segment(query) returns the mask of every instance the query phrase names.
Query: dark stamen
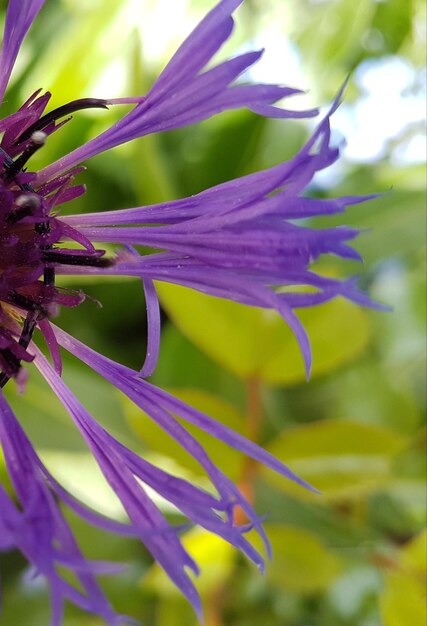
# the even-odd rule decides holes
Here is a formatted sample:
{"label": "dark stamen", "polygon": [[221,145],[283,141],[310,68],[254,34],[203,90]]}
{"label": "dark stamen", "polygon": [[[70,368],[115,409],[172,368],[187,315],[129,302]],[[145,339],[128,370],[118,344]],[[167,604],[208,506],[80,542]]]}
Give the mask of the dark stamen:
{"label": "dark stamen", "polygon": [[[9,348],[5,348],[0,351],[4,359],[12,369],[13,372],[17,373],[20,368],[20,362],[15,356]],[[6,373],[2,372],[0,375],[0,388],[3,388],[10,378]]]}
{"label": "dark stamen", "polygon": [[[49,267],[45,266],[44,271],[44,283],[46,286],[53,287],[55,284],[55,270],[53,267]],[[37,223],[35,227],[36,232],[43,235],[47,235],[51,229],[48,219],[46,222]],[[47,251],[51,250],[52,247],[53,246],[50,245],[46,246],[41,246],[40,250]]]}
{"label": "dark stamen", "polygon": [[99,108],[108,109],[107,101],[102,99],[88,98],[84,98],[75,100],[67,104],[61,106],[48,113],[40,118],[29,127],[19,136],[15,142],[15,146],[28,139],[35,131],[42,130],[52,123],[59,119],[77,111],[92,108]]}
{"label": "dark stamen", "polygon": [[3,165],[5,169],[6,170],[10,169],[13,165],[13,160],[1,146],[0,147],[0,153],[3,157]]}
{"label": "dark stamen", "polygon": [[5,220],[7,224],[11,225],[15,224],[25,217],[32,215],[32,209],[27,206],[23,206],[8,214]]}
{"label": "dark stamen", "polygon": [[8,375],[4,373],[0,373],[0,388],[3,388],[10,379]]}
{"label": "dark stamen", "polygon": [[51,267],[45,267],[44,270],[43,281],[45,285],[45,286],[52,287],[55,285],[55,269]]}
{"label": "dark stamen", "polygon": [[[15,182],[15,177],[22,171],[26,163],[45,142],[46,136],[42,131],[59,119],[80,110],[92,108],[99,108],[108,109],[106,100],[90,98],[76,100],[55,109],[40,118],[25,130],[14,142],[15,147],[31,138],[30,143],[22,151],[19,157],[14,161],[0,145],[0,154],[3,158],[4,182],[14,182],[23,192],[36,193],[31,184]],[[27,315],[18,342],[25,350],[29,345],[39,320],[48,314],[44,307],[14,290],[8,293],[8,301],[26,311]],[[51,244],[44,246],[40,246],[43,261],[48,264],[55,263],[66,265],[74,265],[100,267],[108,267],[112,265],[111,260],[97,256],[62,253],[53,249]],[[33,214],[32,198],[23,196],[22,205],[17,204],[17,208],[6,217],[7,224],[15,224],[24,218]],[[13,376],[19,372],[22,363],[9,348],[0,350],[3,359],[9,366]],[[43,275],[43,283],[45,287],[55,287],[55,268],[50,265],[45,265]],[[35,224],[35,231],[39,234],[44,235],[49,233],[51,229],[49,219]],[[11,376],[4,372],[0,372],[0,388],[4,387],[9,380]]]}
{"label": "dark stamen", "polygon": [[43,261],[52,263],[56,263],[64,265],[69,265],[88,266],[105,268],[110,266],[114,263],[109,259],[87,255],[65,254],[53,249],[44,251],[42,258]]}
{"label": "dark stamen", "polygon": [[24,166],[37,150],[43,146],[47,136],[41,131],[34,131],[31,135],[31,142],[17,159],[10,164],[5,164],[6,173],[4,177],[5,181],[11,181],[22,170]]}
{"label": "dark stamen", "polygon": [[7,300],[8,302],[28,312],[39,312],[46,316],[47,312],[30,298],[27,297],[15,291],[11,291],[8,293]]}
{"label": "dark stamen", "polygon": [[[12,158],[6,153],[4,149],[0,146],[0,153],[3,157],[3,167],[5,171],[5,178],[8,177],[8,173],[12,169],[14,169],[14,162]],[[32,186],[27,183],[22,183],[24,184],[17,183],[19,187],[22,191],[30,192],[34,192]],[[13,179],[18,172],[14,172],[14,174],[9,178]]]}
{"label": "dark stamen", "polygon": [[9,366],[11,366],[14,370],[18,371],[20,364],[19,359],[15,356],[9,348],[5,348],[1,350],[1,352],[4,359],[5,359]]}
{"label": "dark stamen", "polygon": [[25,217],[32,215],[39,207],[41,203],[40,199],[37,195],[32,193],[33,194],[23,194],[15,200],[15,206],[7,215],[5,219],[6,223],[12,225],[18,222]]}
{"label": "dark stamen", "polygon": [[[38,314],[29,314],[25,320],[22,332],[18,343],[25,349],[27,348],[31,340],[37,324]],[[3,357],[15,374],[19,372],[21,365],[20,360],[14,355],[10,349],[7,348],[0,350]],[[10,379],[10,377],[4,372],[0,372],[0,388],[3,388]]]}
{"label": "dark stamen", "polygon": [[36,327],[38,318],[39,318],[39,314],[35,313],[35,314],[28,315],[24,323],[24,324],[19,341],[19,343],[22,347],[27,348],[30,342]]}

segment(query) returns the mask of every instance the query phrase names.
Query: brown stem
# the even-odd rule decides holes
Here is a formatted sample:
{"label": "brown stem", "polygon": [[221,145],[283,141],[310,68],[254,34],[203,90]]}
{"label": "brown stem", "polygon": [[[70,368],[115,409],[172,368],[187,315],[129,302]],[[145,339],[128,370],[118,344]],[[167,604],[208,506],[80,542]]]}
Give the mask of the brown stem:
{"label": "brown stem", "polygon": [[[263,411],[260,380],[254,377],[246,381],[246,417],[247,435],[249,439],[255,443],[259,441],[264,412]],[[228,582],[225,580],[211,593],[206,603],[206,626],[224,626],[223,611],[223,605],[228,586]],[[258,463],[252,459],[246,458],[243,464],[241,476],[239,483],[239,488],[250,503],[254,504],[254,481],[258,468]],[[244,524],[248,521],[245,514],[241,508],[236,508],[234,514],[234,521],[236,525]]]}
{"label": "brown stem", "polygon": [[261,381],[255,377],[248,380],[246,384],[247,398],[247,424],[248,436],[252,441],[256,442],[258,441],[262,424],[263,414],[263,409],[261,391]]}
{"label": "brown stem", "polygon": [[223,605],[224,595],[226,592],[228,582],[224,581],[211,593],[206,603],[205,617],[206,621],[206,626],[224,626],[223,615]]}
{"label": "brown stem", "polygon": [[[250,440],[256,443],[259,441],[260,434],[263,418],[263,411],[260,379],[254,378],[247,379],[246,386],[247,410],[246,412],[247,422],[247,435]],[[254,460],[250,458],[246,458],[243,464],[241,478],[238,486],[250,504],[254,504],[254,481],[258,468],[258,463]],[[235,511],[235,520],[236,524],[244,524],[247,520],[243,512],[240,508]]]}

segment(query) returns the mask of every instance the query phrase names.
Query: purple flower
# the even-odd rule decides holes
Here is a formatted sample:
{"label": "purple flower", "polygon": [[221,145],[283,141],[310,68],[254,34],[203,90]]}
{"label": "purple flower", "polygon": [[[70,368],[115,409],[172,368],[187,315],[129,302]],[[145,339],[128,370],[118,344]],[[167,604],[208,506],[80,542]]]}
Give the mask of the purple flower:
{"label": "purple flower", "polygon": [[[197,27],[171,60],[145,97],[115,100],[79,99],[46,113],[50,94],[34,93],[17,111],[0,122],[0,389],[13,379],[23,388],[30,362],[38,369],[67,410],[128,515],[128,524],[114,522],[87,508],[65,490],[45,468],[0,390],[0,441],[15,494],[13,498],[0,484],[0,550],[18,549],[51,586],[52,626],[61,624],[65,599],[103,618],[108,625],[119,625],[128,619],[115,613],[97,583],[97,575],[118,570],[109,563],[90,562],[83,556],[58,505],[59,500],[87,522],[108,532],[137,536],[201,615],[200,599],[186,569],[197,573],[197,566],[180,541],[180,529],[171,527],[146,493],[147,485],[176,506],[191,522],[213,532],[241,550],[262,569],[264,560],[244,536],[249,527],[256,529],[270,548],[259,517],[232,482],[216,467],[195,438],[182,425],[177,417],[198,427],[303,486],[312,489],[290,469],[255,444],[144,380],[155,368],[160,338],[160,313],[153,280],[176,283],[231,300],[277,310],[297,335],[309,373],[310,353],[308,339],[293,309],[318,304],[340,295],[366,306],[372,304],[352,280],[341,281],[316,275],[309,267],[323,253],[358,259],[357,254],[348,244],[358,232],[346,227],[312,230],[294,220],[345,211],[345,206],[363,201],[367,197],[343,197],[325,201],[304,196],[304,191],[316,173],[338,159],[338,150],[330,146],[330,116],[339,104],[340,95],[305,147],[290,161],[264,171],[217,186],[192,197],[156,205],[73,217],[59,216],[58,209],[84,192],[84,186],[74,183],[82,162],[101,152],[144,135],[189,125],[227,109],[244,107],[271,118],[313,116],[318,111],[292,112],[275,106],[275,102],[299,91],[277,85],[235,84],[235,80],[263,54],[251,51],[206,70],[207,63],[232,33],[234,11],[243,0],[222,0]],[[94,274],[141,277],[146,295],[149,329],[147,359],[139,372],[108,360],[52,324],[51,320],[60,306],[77,307],[85,295],[60,289],[56,281],[60,274]],[[116,440],[94,419],[62,380],[60,347],[71,353],[123,392],[199,462],[215,487],[214,495],[149,463]],[[102,108],[121,103],[135,104],[133,109],[103,133],[37,173],[26,167],[33,154],[81,108]],[[23,39],[44,0],[9,0],[0,59],[0,101],[4,93]],[[33,341],[36,328],[43,334],[51,353],[51,363]],[[58,565],[72,571],[81,585],[79,590],[61,576]],[[304,285],[313,288],[309,293],[276,291],[275,287]],[[112,243],[121,246],[114,257],[107,257],[97,243]],[[249,521],[247,526],[236,525],[234,509],[241,506]],[[160,252],[141,257],[132,246],[145,245]]]}

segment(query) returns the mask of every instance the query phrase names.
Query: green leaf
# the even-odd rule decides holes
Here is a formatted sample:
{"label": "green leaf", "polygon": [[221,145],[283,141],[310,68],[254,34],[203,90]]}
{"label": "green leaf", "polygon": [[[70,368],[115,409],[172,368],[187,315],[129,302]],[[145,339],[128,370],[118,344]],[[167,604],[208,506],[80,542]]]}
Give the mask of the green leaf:
{"label": "green leaf", "polygon": [[298,474],[321,491],[322,496],[315,496],[264,468],[263,472],[265,477],[279,488],[303,498],[322,500],[358,498],[362,495],[376,490],[388,482],[392,476],[392,460],[405,443],[405,439],[390,429],[348,421],[332,420],[324,420],[284,431],[281,435],[268,446],[268,450],[286,463]]}
{"label": "green leaf", "polygon": [[[320,306],[309,309],[301,310],[298,314],[309,336],[312,348],[313,362],[311,378],[328,373],[353,360],[363,353],[369,342],[369,320],[367,314],[358,307],[340,298]],[[269,327],[268,346],[269,350],[261,363],[261,379],[270,385],[293,384],[305,381],[305,373],[302,363],[299,347],[293,335],[289,329],[278,315],[272,314],[272,319],[266,320]]]}
{"label": "green leaf", "polygon": [[194,611],[191,606],[187,603],[183,597],[163,596],[156,609],[156,617],[155,626],[184,626],[198,626],[199,624],[196,618]]}
{"label": "green leaf", "polygon": [[411,388],[413,381],[407,381],[407,377],[401,377],[398,381],[394,371],[389,369],[376,359],[372,359],[358,364],[356,368],[349,368],[336,376],[327,381],[327,391],[328,397],[333,398],[328,415],[332,418],[348,417],[352,420],[391,428],[403,434],[412,434],[418,427],[422,418],[421,412],[415,394]]}
{"label": "green leaf", "polygon": [[426,505],[426,486],[427,464],[426,435],[426,430],[424,426],[416,434],[409,444],[395,459],[393,466],[394,479],[386,489],[387,493],[395,500],[401,511],[407,515],[413,527],[418,529],[425,523]]}
{"label": "green leaf", "polygon": [[[125,25],[122,18],[121,30],[116,27],[121,6],[114,0],[103,0],[102,10],[87,3],[79,8],[75,6],[75,2],[70,4],[66,13],[62,14],[60,24],[45,37],[44,46],[33,52],[37,57],[37,64],[25,86],[29,93],[40,85],[49,86],[53,96],[53,102],[58,105],[87,94],[89,86],[99,79],[99,72],[119,54],[126,42],[126,38],[133,28],[132,24]],[[108,45],[102,45],[102,41],[108,41]]]}
{"label": "green leaf", "polygon": [[244,383],[211,359],[194,344],[183,335],[173,323],[166,323],[162,328],[162,339],[159,360],[151,381],[162,387],[198,388],[222,397],[237,406],[243,406],[245,402],[245,387]]}
{"label": "green leaf", "polygon": [[[173,321],[181,331],[185,335],[210,357],[242,379],[257,378],[271,385],[293,384],[305,380],[305,372],[298,344],[292,333],[280,316],[273,311],[246,306],[210,296],[174,285],[157,284],[162,304]],[[313,376],[330,371],[361,353],[366,347],[369,336],[369,325],[367,315],[357,307],[341,299],[337,299],[322,306],[300,312],[299,316],[306,328],[312,342],[313,356]]]}
{"label": "green leaf", "polygon": [[425,600],[426,555],[427,543],[427,533],[424,531],[401,550],[398,561],[392,571],[386,574],[385,580],[386,584],[384,591],[380,599],[380,609],[385,626],[400,626],[407,624],[413,626],[424,626],[427,622],[427,612]]}
{"label": "green leaf", "polygon": [[396,53],[400,47],[412,30],[413,4],[413,0],[396,0],[377,3],[376,10],[372,26],[375,29],[379,30],[384,38],[386,48],[389,53]]}
{"label": "green leaf", "polygon": [[317,592],[327,589],[341,571],[341,560],[326,548],[313,533],[303,529],[285,525],[274,525],[266,524],[265,529],[268,537],[272,544],[273,558],[267,565],[266,572],[267,580],[284,591],[292,591],[300,593],[310,593]]}
{"label": "green leaf", "polygon": [[[177,196],[177,192],[172,181],[172,166],[177,160],[174,155],[162,150],[163,135],[154,134],[133,141],[129,148],[131,155],[127,169],[130,171],[133,185],[140,204],[147,204],[166,201]],[[132,46],[132,69],[130,73],[130,84],[128,89],[129,93],[143,94],[148,92],[152,82],[148,65],[144,61],[141,40],[137,33],[133,31],[131,40]]]}
{"label": "green leaf", "polygon": [[295,3],[295,9],[294,22],[296,31],[293,38],[301,50],[306,64],[310,67],[312,73],[316,78],[316,86],[323,93],[327,93],[329,98],[331,93],[342,80],[343,73],[354,68],[365,52],[362,43],[364,35],[370,26],[376,6],[369,0],[361,0],[356,4],[343,0],[313,4],[306,0],[302,3]]}
{"label": "green leaf", "polygon": [[357,222],[361,228],[373,229],[360,239],[357,245],[368,265],[379,259],[394,257],[414,256],[418,251],[422,250],[425,243],[425,235],[420,227],[424,216],[426,197],[424,192],[414,191],[400,191],[396,190],[377,199],[373,203],[369,203],[370,212],[365,212]]}

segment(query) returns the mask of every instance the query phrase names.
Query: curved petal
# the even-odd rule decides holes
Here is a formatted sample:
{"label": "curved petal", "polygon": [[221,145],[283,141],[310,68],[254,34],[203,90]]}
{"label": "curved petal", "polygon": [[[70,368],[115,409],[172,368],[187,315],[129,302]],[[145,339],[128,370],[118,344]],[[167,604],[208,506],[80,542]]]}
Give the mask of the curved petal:
{"label": "curved petal", "polygon": [[[311,117],[318,114],[317,108],[298,113],[273,106],[275,102],[300,92],[292,88],[268,84],[235,85],[235,80],[244,71],[258,61],[263,51],[252,51],[224,62],[208,70],[203,69],[232,33],[234,23],[232,14],[244,0],[222,0],[212,9],[181,46],[151,88],[146,97],[134,99],[138,102],[133,110],[106,131],[39,172],[38,181],[42,183],[99,153],[142,136],[157,132],[162,132],[196,123],[226,110],[246,107],[263,115],[275,117]],[[105,101],[110,104],[130,101],[126,99]]]}
{"label": "curved petal", "polygon": [[33,21],[43,5],[45,0],[9,0],[6,17],[5,26],[0,56],[0,102],[3,100],[4,94],[21,45]]}
{"label": "curved petal", "polygon": [[[0,443],[2,447],[8,471],[20,505],[19,509],[10,503],[0,485],[0,496],[1,512],[0,531],[3,521],[7,527],[6,541],[8,545],[18,548],[42,575],[46,577],[51,589],[52,625],[59,626],[62,622],[64,600],[69,599],[82,608],[101,616],[109,626],[118,626],[118,617],[111,607],[98,584],[94,575],[97,567],[85,560],[57,503],[44,479],[41,462],[1,391],[0,392]],[[64,565],[75,574],[84,592],[79,591],[65,580],[56,569],[58,564]]]}
{"label": "curved petal", "polygon": [[147,349],[145,362],[140,372],[141,377],[148,377],[152,375],[155,369],[158,359],[160,347],[160,333],[161,329],[160,306],[156,290],[152,280],[145,278],[143,284],[146,301],[147,315]]}

